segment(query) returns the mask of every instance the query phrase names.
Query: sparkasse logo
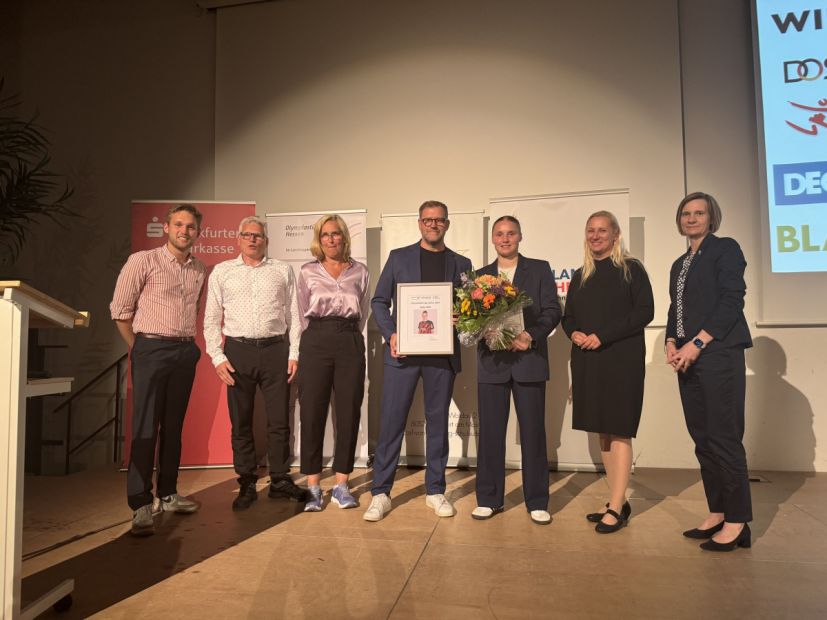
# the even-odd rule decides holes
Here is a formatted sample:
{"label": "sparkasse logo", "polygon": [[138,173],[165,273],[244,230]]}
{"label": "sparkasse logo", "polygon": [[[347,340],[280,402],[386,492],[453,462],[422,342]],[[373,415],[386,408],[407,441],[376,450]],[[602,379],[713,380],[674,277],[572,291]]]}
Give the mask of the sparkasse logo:
{"label": "sparkasse logo", "polygon": [[158,238],[164,236],[163,223],[158,221],[160,219],[156,216],[152,217],[152,222],[148,223],[146,227],[146,236],[149,238]]}

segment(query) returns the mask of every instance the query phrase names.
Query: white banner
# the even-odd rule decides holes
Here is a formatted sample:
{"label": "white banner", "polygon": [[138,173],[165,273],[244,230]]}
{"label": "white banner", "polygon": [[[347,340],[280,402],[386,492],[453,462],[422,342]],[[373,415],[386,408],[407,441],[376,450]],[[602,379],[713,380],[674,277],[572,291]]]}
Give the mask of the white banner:
{"label": "white banner", "polygon": [[[310,247],[313,237],[313,226],[320,217],[328,213],[335,213],[343,218],[348,227],[351,238],[351,257],[367,265],[366,220],[366,210],[361,210],[335,212],[329,211],[282,213],[270,213],[266,215],[269,239],[268,256],[288,263],[292,266],[297,279],[301,266],[314,258],[310,252]],[[368,380],[366,375],[365,398],[362,403],[361,420],[357,442],[355,465],[361,467],[367,466],[368,452],[367,406]],[[334,429],[332,421],[335,414],[332,407],[326,427],[323,451],[325,466],[331,466],[334,449]],[[300,445],[300,421],[298,400],[295,400],[292,429],[293,437],[293,465],[299,465]],[[301,358],[298,365],[301,373]],[[362,337],[366,337],[366,328]]]}
{"label": "white banner", "polygon": [[[462,348],[462,371],[457,377],[449,413],[449,466],[476,465],[477,430],[478,426],[476,400],[476,353],[474,348]],[[452,250],[470,259],[474,269],[483,266],[485,232],[484,227],[484,212],[450,212],[450,226],[446,234],[445,243]],[[382,215],[381,244],[381,266],[383,267],[391,250],[412,244],[422,238],[417,225],[418,213]],[[419,383],[408,418],[401,454],[401,462],[414,465],[425,464],[425,423],[421,382]]]}
{"label": "white banner", "polygon": [[[584,241],[586,220],[590,214],[602,210],[610,211],[618,218],[628,249],[629,243],[629,190],[609,190],[582,193],[491,199],[489,213],[491,223],[503,215],[512,215],[520,221],[523,234],[520,251],[526,257],[548,260],[554,272],[562,305],[574,270],[582,265],[584,253]],[[546,427],[549,461],[561,470],[594,470],[601,461],[599,448],[595,438],[587,433],[571,429],[570,376],[570,342],[561,328],[556,330],[549,338],[549,349],[551,378],[546,389]],[[507,431],[506,458],[508,466],[518,468],[521,462],[520,445],[513,402]],[[490,252],[493,261],[493,247]]]}

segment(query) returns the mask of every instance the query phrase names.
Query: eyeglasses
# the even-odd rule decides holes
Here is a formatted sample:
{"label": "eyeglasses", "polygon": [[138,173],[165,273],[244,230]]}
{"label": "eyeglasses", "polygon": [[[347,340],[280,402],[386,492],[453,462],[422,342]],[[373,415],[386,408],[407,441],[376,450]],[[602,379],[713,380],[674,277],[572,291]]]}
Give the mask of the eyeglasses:
{"label": "eyeglasses", "polygon": [[320,239],[339,239],[343,237],[343,233],[339,231],[332,232],[325,232],[320,234]]}
{"label": "eyeglasses", "polygon": [[445,218],[422,218],[419,220],[424,226],[429,227],[435,225],[439,227],[447,226],[446,225],[449,219]]}
{"label": "eyeglasses", "polygon": [[265,238],[265,235],[259,233],[249,232],[242,232],[238,234],[242,239],[256,241],[256,242]]}

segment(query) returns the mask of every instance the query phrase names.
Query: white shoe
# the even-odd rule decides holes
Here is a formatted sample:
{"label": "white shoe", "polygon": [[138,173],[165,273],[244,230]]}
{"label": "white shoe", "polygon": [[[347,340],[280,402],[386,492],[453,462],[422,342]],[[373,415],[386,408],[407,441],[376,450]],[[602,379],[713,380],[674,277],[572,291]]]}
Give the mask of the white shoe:
{"label": "white shoe", "polygon": [[426,505],[434,510],[435,514],[439,517],[450,517],[455,516],[456,512],[453,506],[443,494],[435,494],[433,495],[426,495]]}
{"label": "white shoe", "polygon": [[471,516],[473,519],[480,520],[485,520],[489,519],[495,515],[499,513],[503,512],[503,507],[495,508],[486,507],[482,506],[478,506],[472,511]]}
{"label": "white shoe", "polygon": [[374,496],[373,497],[369,506],[362,518],[367,521],[374,522],[380,521],[391,508],[391,500],[387,494],[382,493]]}
{"label": "white shoe", "polygon": [[551,523],[551,516],[547,511],[543,510],[531,510],[530,515],[531,519],[534,523],[542,525],[547,525]]}

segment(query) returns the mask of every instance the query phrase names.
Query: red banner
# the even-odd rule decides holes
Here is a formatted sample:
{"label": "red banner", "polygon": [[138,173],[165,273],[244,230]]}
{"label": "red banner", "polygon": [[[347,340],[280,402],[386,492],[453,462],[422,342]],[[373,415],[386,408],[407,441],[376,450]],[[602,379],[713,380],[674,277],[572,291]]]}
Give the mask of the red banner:
{"label": "red banner", "polygon": [[[198,313],[196,341],[202,353],[198,366],[183,430],[181,466],[232,465],[231,429],[226,400],[226,387],[217,377],[210,358],[206,353],[203,335],[203,317],[207,286],[205,281]],[[234,203],[189,201],[203,214],[201,234],[193,246],[193,254],[206,264],[209,275],[215,265],[238,255],[237,235],[239,220],[256,213],[256,204],[251,202]],[[160,201],[133,201],[131,247],[133,252],[155,248],[167,242],[163,227],[168,209],[182,202]],[[129,462],[132,410],[132,385],[128,381],[125,428],[124,465]]]}

